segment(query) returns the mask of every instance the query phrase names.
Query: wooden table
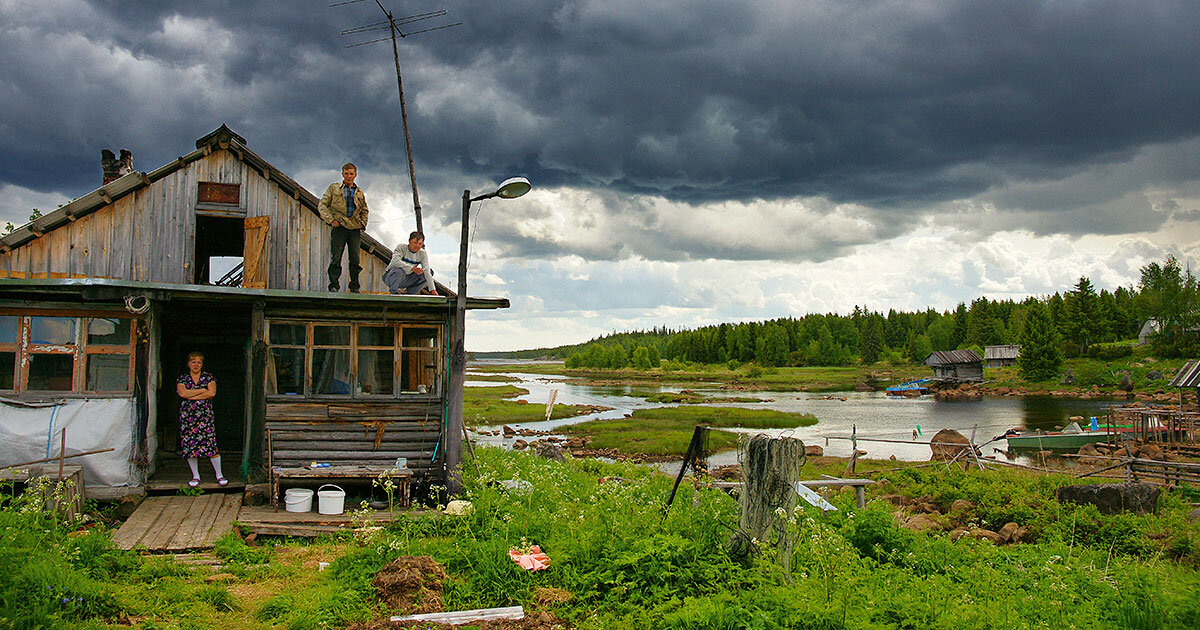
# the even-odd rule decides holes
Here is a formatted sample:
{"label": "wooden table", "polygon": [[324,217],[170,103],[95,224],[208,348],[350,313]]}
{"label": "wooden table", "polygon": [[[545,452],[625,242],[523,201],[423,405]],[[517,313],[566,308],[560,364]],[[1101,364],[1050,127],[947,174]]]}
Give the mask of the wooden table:
{"label": "wooden table", "polygon": [[337,466],[314,468],[307,467],[289,468],[275,467],[271,469],[271,504],[277,511],[280,493],[280,483],[283,479],[320,481],[346,479],[355,480],[372,480],[384,476],[390,478],[396,484],[395,499],[398,505],[405,508],[410,507],[410,483],[413,473],[411,469],[400,469],[390,466],[357,466]]}

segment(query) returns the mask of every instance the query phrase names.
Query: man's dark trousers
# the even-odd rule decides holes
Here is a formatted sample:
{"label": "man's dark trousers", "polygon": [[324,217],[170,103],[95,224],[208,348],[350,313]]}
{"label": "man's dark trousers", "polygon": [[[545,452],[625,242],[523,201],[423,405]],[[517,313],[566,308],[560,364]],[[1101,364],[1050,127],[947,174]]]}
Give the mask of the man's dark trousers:
{"label": "man's dark trousers", "polygon": [[330,253],[331,261],[328,268],[329,284],[329,290],[338,290],[341,271],[342,250],[348,248],[348,255],[349,273],[348,286],[350,291],[356,292],[360,289],[359,278],[361,267],[359,261],[359,257],[361,246],[361,230],[346,228],[339,225],[331,228]]}

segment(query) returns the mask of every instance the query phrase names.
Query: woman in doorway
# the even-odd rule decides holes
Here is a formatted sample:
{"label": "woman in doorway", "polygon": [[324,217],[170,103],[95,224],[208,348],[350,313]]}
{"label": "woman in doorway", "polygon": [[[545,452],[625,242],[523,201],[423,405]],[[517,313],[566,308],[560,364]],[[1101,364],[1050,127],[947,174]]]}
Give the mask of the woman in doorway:
{"label": "woman in doorway", "polygon": [[215,432],[215,419],[211,400],[216,394],[216,382],[211,373],[202,371],[204,358],[201,352],[191,352],[188,356],[188,371],[177,379],[177,393],[182,400],[179,408],[181,447],[192,473],[192,479],[187,483],[191,487],[197,487],[200,483],[198,457],[208,457],[212,463],[218,484],[224,487],[229,481],[222,475],[221,460],[217,446]]}

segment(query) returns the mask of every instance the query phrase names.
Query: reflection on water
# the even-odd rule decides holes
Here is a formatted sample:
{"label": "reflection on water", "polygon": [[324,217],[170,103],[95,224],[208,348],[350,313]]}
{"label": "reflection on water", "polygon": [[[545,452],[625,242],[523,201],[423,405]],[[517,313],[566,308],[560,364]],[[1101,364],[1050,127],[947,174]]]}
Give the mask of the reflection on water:
{"label": "reflection on water", "polygon": [[[955,401],[936,401],[929,397],[914,399],[892,399],[879,392],[843,392],[832,394],[769,391],[742,394],[770,400],[762,403],[722,403],[718,406],[772,409],[790,412],[810,413],[818,418],[818,425],[787,430],[760,430],[769,435],[788,434],[824,448],[827,455],[848,457],[852,449],[849,440],[834,438],[847,437],[856,429],[860,448],[868,453],[865,457],[885,459],[892,455],[901,460],[926,460],[931,456],[927,441],[940,429],[951,428],[969,437],[974,430],[977,445],[986,442],[1012,428],[1052,430],[1067,423],[1069,416],[1103,415],[1112,402],[1038,396],[990,398]],[[622,417],[637,409],[670,406],[631,396],[632,388],[625,386],[583,386],[561,376],[506,373],[522,382],[513,384],[529,390],[529,394],[519,398],[544,406],[552,389],[558,389],[557,403],[602,405],[615,408],[609,411],[570,418],[511,425],[515,427],[543,431],[594,419]],[[730,396],[730,391],[692,386],[694,392],[715,396]],[[516,438],[481,436],[480,441],[486,444],[510,444]],[[736,454],[730,453],[713,457],[712,465],[735,463]],[[1005,442],[1000,440],[983,449],[985,455],[992,454],[991,447],[1006,448]],[[638,389],[644,392],[679,391],[678,387]],[[869,442],[868,438],[904,440],[909,443]],[[480,386],[504,384],[481,381],[467,384]],[[913,431],[920,431],[920,436],[913,441]]]}

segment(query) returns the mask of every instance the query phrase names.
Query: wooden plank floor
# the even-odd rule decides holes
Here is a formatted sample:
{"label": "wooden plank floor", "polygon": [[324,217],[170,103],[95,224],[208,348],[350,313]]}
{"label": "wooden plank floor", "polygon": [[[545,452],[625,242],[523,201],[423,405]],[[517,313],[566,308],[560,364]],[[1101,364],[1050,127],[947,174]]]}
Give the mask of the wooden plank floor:
{"label": "wooden plank floor", "polygon": [[212,548],[214,542],[230,530],[241,506],[242,494],[209,493],[199,496],[149,496],[114,534],[114,541],[123,549],[143,547],[150,551],[177,551]]}
{"label": "wooden plank floor", "polygon": [[[265,535],[279,535],[313,537],[340,531],[347,531],[353,527],[352,519],[348,514],[334,515],[322,515],[316,512],[293,513],[282,509],[276,510],[267,505],[261,506],[249,506],[243,505],[240,510],[237,518],[239,523],[250,531]],[[392,520],[388,511],[374,511],[369,514],[369,519],[379,524],[386,524]],[[412,510],[398,510],[397,514],[413,514]]]}

